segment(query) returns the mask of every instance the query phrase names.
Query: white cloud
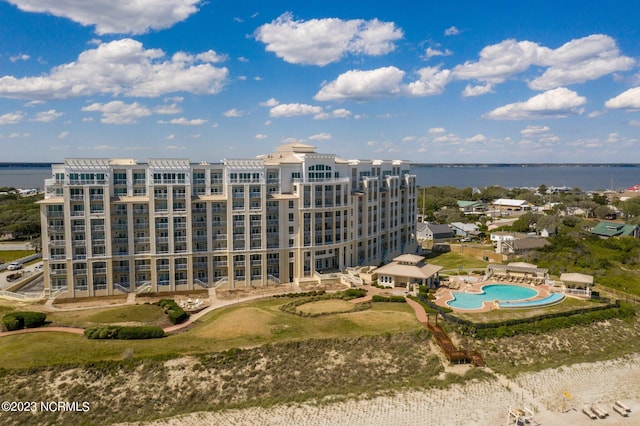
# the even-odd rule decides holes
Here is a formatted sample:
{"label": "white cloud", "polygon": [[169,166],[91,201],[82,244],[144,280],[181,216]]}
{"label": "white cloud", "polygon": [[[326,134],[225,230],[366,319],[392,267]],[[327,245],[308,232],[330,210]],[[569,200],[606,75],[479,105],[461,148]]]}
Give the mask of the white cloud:
{"label": "white cloud", "polygon": [[[481,50],[478,61],[468,61],[452,69],[452,77],[458,80],[476,80],[484,83],[485,87],[503,82],[514,75],[524,72],[533,66],[546,68],[544,73],[528,82],[529,87],[535,90],[547,90],[571,84],[581,83],[599,78],[605,75],[630,69],[636,63],[632,58],[621,55],[614,39],[606,35],[595,34],[583,38],[571,40],[557,49],[551,49],[530,41],[505,40],[497,44],[486,46]],[[467,85],[466,96],[482,94]]]}
{"label": "white cloud", "polygon": [[235,107],[224,112],[223,115],[225,117],[231,118],[235,118],[244,116],[244,112],[236,109]]}
{"label": "white cloud", "polygon": [[263,140],[268,138],[268,135],[264,134],[256,134],[254,139]]}
{"label": "white cloud", "polygon": [[332,116],[336,118],[347,118],[351,116],[352,115],[351,111],[348,110],[343,108],[339,108],[337,109],[332,111]]}
{"label": "white cloud", "polygon": [[280,103],[275,98],[271,98],[266,101],[259,104],[260,106],[269,107],[273,107],[278,105]]}
{"label": "white cloud", "polygon": [[479,54],[480,58],[478,62],[466,61],[464,64],[454,67],[452,71],[454,77],[459,80],[477,80],[489,83],[501,83],[514,74],[522,72],[529,68],[532,64],[541,62],[539,58],[550,50],[528,40],[519,42],[515,40],[509,39],[496,44],[484,47]]}
{"label": "white cloud", "polygon": [[329,133],[319,133],[321,134],[316,134],[309,137],[308,139],[311,140],[331,140],[332,138],[331,134]]}
{"label": "white cloud", "polygon": [[453,52],[448,49],[444,50],[444,51],[428,47],[425,51],[425,53],[423,57],[427,60],[433,57],[438,56],[449,56],[453,54]]}
{"label": "white cloud", "polygon": [[170,134],[166,136],[165,139],[168,140],[173,140],[175,138],[175,134]]}
{"label": "white cloud", "polygon": [[7,0],[23,11],[32,12],[48,13],[55,16],[64,17],[86,26],[95,25],[97,34],[121,33],[141,34],[152,30],[158,30],[168,28],[197,12],[202,0],[93,0],[89,1],[83,0]]}
{"label": "white cloud", "polygon": [[18,55],[12,56],[9,58],[11,62],[16,62],[20,60],[23,61],[29,60],[30,59],[30,55],[26,54],[20,54]]}
{"label": "white cloud", "polygon": [[15,132],[10,134],[7,136],[11,139],[24,138],[26,138],[30,136],[30,133],[23,133]]}
{"label": "white cloud", "polygon": [[21,122],[24,118],[24,114],[21,112],[14,112],[12,113],[7,113],[3,115],[0,116],[0,125],[12,124],[16,124]]}
{"label": "white cloud", "polygon": [[492,92],[493,85],[489,84],[483,85],[477,85],[475,86],[467,85],[462,93],[464,97],[471,97],[483,95]]}
{"label": "white cloud", "polygon": [[197,57],[190,56],[192,61],[185,61],[183,56],[177,54],[167,61],[164,51],[157,49],[144,49],[140,42],[130,39],[122,39],[99,45],[97,48],[83,51],[74,62],[54,67],[48,75],[18,78],[11,76],[0,77],[0,97],[28,99],[60,99],[97,94],[104,94],[143,97],[155,97],[170,93],[184,91],[199,94],[214,94],[219,92],[226,82],[228,75],[228,68],[217,68],[206,62],[193,63]]}
{"label": "white cloud", "polygon": [[469,138],[465,139],[465,142],[472,143],[478,143],[487,141],[487,137],[485,135],[481,134],[477,134]]}
{"label": "white cloud", "polygon": [[270,113],[270,117],[289,117],[294,116],[314,114],[318,114],[322,112],[322,108],[318,106],[296,103],[292,103],[290,104],[281,104],[271,108]]}
{"label": "white cloud", "polygon": [[144,106],[136,102],[130,104],[126,104],[121,101],[113,101],[105,104],[95,103],[82,108],[82,111],[87,112],[101,112],[102,114],[101,122],[107,124],[131,124],[136,123],[138,118],[146,117],[151,115],[151,111]]}
{"label": "white cloud", "polygon": [[410,95],[417,96],[427,96],[441,94],[446,86],[451,80],[450,76],[451,72],[450,70],[440,70],[439,67],[426,67],[418,70],[419,80],[413,82],[408,84],[407,90]]}
{"label": "white cloud", "polygon": [[605,107],[611,109],[622,109],[635,110],[640,109],[640,87],[636,87],[627,90],[623,92],[615,97],[610,99],[605,102]]}
{"label": "white cloud", "polygon": [[523,137],[528,137],[530,136],[542,134],[550,132],[551,129],[547,126],[539,126],[529,125],[524,129],[520,132]]}
{"label": "white cloud", "polygon": [[621,55],[614,39],[601,33],[578,39],[573,40],[550,52],[544,57],[543,64],[551,65],[541,76],[531,81],[529,85],[532,89],[543,90],[593,80],[605,75],[620,71],[625,71],[633,67],[635,63],[634,59]]}
{"label": "white cloud", "polygon": [[495,109],[485,115],[486,118],[495,119],[513,120],[545,118],[562,118],[583,112],[578,108],[584,105],[587,101],[585,97],[580,96],[575,92],[562,87],[553,89],[533,97],[524,102],[513,103]]}
{"label": "white cloud", "polygon": [[346,109],[342,108],[337,109],[330,112],[323,112],[315,115],[314,118],[316,120],[324,120],[334,118],[348,118],[352,116],[352,112]]}
{"label": "white cloud", "polygon": [[177,105],[177,103],[174,103],[170,104],[160,105],[154,108],[154,112],[158,114],[168,115],[177,114],[182,112],[182,108]]}
{"label": "white cloud", "polygon": [[304,21],[295,21],[291,13],[285,13],[270,23],[263,25],[256,30],[255,35],[256,39],[266,44],[266,50],[272,52],[287,62],[297,64],[308,64],[322,66],[338,61],[347,54],[359,54],[377,56],[387,54],[395,49],[395,42],[403,37],[403,32],[391,22],[382,22],[376,19],[370,20],[343,20],[335,18],[315,19]]}
{"label": "white cloud", "polygon": [[338,76],[336,80],[324,84],[320,91],[314,97],[316,100],[325,101],[351,99],[362,100],[401,94],[403,90],[401,83],[405,73],[401,70],[393,66],[390,66],[367,71],[355,70],[348,71]]}
{"label": "white cloud", "polygon": [[59,133],[57,137],[57,138],[61,140],[65,139],[69,136],[70,132],[68,131],[62,131],[64,132]]}
{"label": "white cloud", "polygon": [[171,124],[187,126],[193,126],[205,124],[208,120],[204,119],[192,119],[190,120],[183,117],[179,117],[181,118],[177,118],[170,120],[166,121],[160,120],[157,122],[160,124]]}
{"label": "white cloud", "polygon": [[444,34],[446,36],[452,36],[460,34],[460,30],[455,26],[448,27],[450,28],[445,29]]}
{"label": "white cloud", "polygon": [[56,111],[55,109],[51,109],[51,110],[39,112],[36,115],[32,120],[32,121],[43,122],[51,122],[65,114],[64,113]]}
{"label": "white cloud", "polygon": [[438,128],[430,128],[428,131],[429,134],[440,134],[445,133],[446,129],[441,127],[436,127]]}

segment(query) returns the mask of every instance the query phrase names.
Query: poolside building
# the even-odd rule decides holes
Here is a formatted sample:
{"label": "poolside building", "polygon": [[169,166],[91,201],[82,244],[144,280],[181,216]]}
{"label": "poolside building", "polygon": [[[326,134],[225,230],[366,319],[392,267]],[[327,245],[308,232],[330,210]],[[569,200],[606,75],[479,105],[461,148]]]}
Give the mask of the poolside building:
{"label": "poolside building", "polygon": [[379,285],[386,287],[406,287],[414,285],[423,285],[431,288],[435,288],[439,280],[439,273],[443,268],[442,266],[426,263],[424,257],[411,254],[404,254],[393,259],[392,262],[373,271],[377,277]]}
{"label": "poolside building", "polygon": [[397,160],[343,160],[332,154],[318,154],[313,146],[298,143],[280,146],[273,153],[250,159],[228,159],[218,163],[193,163],[185,159],[150,159],[146,162],[129,159],[67,159],[61,164],[52,164],[52,178],[45,181],[45,199],[40,202],[42,231],[45,289],[67,298],[111,295],[137,291],[170,292],[205,287],[235,288],[292,282],[353,266],[386,262],[403,253],[415,252],[416,179],[409,171],[409,162]]}

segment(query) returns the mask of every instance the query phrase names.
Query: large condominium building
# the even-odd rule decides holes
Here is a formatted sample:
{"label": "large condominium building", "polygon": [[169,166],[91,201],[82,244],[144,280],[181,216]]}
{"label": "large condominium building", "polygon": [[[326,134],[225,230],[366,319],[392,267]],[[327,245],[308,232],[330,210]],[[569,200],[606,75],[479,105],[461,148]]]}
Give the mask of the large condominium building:
{"label": "large condominium building", "polygon": [[416,185],[407,161],[343,160],[331,154],[316,153],[314,147],[302,143],[279,146],[276,152],[253,159],[230,159],[217,164],[193,163],[183,159],[150,159],[144,164],[132,159],[68,159],[52,166],[52,178],[45,181],[46,193],[41,208],[45,288],[68,298],[108,295],[140,291],[168,292],[215,286],[231,288],[293,282],[303,278],[358,265],[377,265],[403,253],[415,251]]}

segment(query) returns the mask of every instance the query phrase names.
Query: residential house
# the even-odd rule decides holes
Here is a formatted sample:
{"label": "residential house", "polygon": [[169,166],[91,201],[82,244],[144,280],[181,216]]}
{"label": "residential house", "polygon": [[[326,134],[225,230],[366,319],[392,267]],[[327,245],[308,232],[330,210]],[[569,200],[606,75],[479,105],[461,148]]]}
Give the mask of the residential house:
{"label": "residential house", "polygon": [[550,243],[545,238],[533,237],[522,238],[499,241],[496,248],[496,253],[507,255],[521,256],[531,251],[532,251],[543,247]]}
{"label": "residential house", "polygon": [[492,202],[493,209],[502,212],[518,212],[531,210],[532,204],[525,200],[509,199],[497,199]]}
{"label": "residential house", "polygon": [[487,204],[481,201],[470,201],[458,200],[457,203],[460,210],[466,215],[476,215],[485,213],[487,210]]}
{"label": "residential house", "polygon": [[450,240],[454,238],[454,232],[449,225],[443,224],[436,224],[426,222],[422,223],[416,223],[417,240],[441,241],[445,241]]}
{"label": "residential house", "polygon": [[465,238],[472,238],[478,236],[480,233],[478,225],[471,223],[454,222],[450,224],[452,229],[455,233],[455,236]]}
{"label": "residential house", "polygon": [[599,223],[591,229],[591,233],[598,236],[602,238],[618,237],[623,236],[632,236],[640,239],[640,228],[636,225],[629,225],[624,223],[608,222],[604,221]]}

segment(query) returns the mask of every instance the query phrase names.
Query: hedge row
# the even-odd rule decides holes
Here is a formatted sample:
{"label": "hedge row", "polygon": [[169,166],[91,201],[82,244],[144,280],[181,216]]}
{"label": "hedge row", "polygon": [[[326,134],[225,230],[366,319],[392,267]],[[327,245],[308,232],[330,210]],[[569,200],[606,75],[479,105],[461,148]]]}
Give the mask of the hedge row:
{"label": "hedge row", "polygon": [[39,312],[24,311],[22,312],[14,312],[6,314],[3,318],[3,325],[8,331],[17,330],[25,328],[36,328],[45,324],[46,314]]}
{"label": "hedge row", "polygon": [[389,297],[387,297],[379,295],[373,295],[372,297],[372,301],[375,302],[382,302],[401,303],[405,303],[406,301],[405,297],[403,296],[399,296],[393,295]]}
{"label": "hedge row", "polygon": [[325,294],[325,290],[317,290],[319,291],[315,291],[303,292],[293,293],[277,294],[272,297],[277,298],[281,298],[286,297],[284,298],[297,297],[308,297],[317,296]]}
{"label": "hedge row", "polygon": [[146,339],[166,337],[166,335],[163,329],[157,326],[120,326],[109,325],[105,326],[100,326],[89,328],[84,331],[85,336],[90,339],[116,339],[125,340]]}
{"label": "hedge row", "polygon": [[169,321],[173,324],[179,324],[185,322],[189,318],[189,314],[172,299],[162,299],[156,304],[165,310],[164,311],[168,316]]}
{"label": "hedge row", "polygon": [[324,293],[316,296],[307,297],[303,298],[299,298],[279,307],[281,311],[304,317],[311,317],[334,314],[354,312],[366,310],[371,308],[371,304],[367,302],[355,304],[353,309],[338,312],[314,313],[314,314],[298,311],[297,307],[305,304],[323,300],[339,299],[346,300],[350,300],[362,297],[367,294],[365,289],[349,289],[344,291],[331,294]]}
{"label": "hedge row", "polygon": [[489,323],[477,323],[459,318],[451,314],[451,310],[440,307],[419,293],[418,300],[438,312],[445,320],[456,324],[460,333],[482,338],[509,336],[520,334],[538,334],[547,332],[551,330],[587,324],[613,318],[629,318],[635,315],[633,308],[618,301],[594,307],[578,309],[571,311],[550,313],[527,318],[515,319]]}

